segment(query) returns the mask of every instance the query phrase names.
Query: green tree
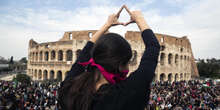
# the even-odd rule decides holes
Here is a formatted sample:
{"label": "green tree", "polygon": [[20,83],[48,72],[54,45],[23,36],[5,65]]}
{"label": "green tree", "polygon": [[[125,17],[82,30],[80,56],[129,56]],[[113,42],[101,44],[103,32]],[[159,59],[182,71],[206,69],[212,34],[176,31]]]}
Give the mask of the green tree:
{"label": "green tree", "polygon": [[31,83],[31,79],[30,76],[29,76],[26,74],[17,74],[15,78],[12,80],[16,81],[21,82],[21,83],[29,85]]}
{"label": "green tree", "polygon": [[197,65],[200,76],[205,77],[216,78],[220,78],[220,60],[218,60],[214,58],[205,60],[203,59],[198,61]]}
{"label": "green tree", "polygon": [[27,59],[28,58],[24,57],[20,59],[19,62],[23,63],[27,63]]}

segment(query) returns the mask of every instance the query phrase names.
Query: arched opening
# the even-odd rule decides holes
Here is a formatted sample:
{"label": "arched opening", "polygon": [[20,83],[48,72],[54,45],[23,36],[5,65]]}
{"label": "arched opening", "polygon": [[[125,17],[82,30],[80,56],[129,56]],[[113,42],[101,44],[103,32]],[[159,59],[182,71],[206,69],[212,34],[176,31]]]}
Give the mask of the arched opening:
{"label": "arched opening", "polygon": [[52,69],[50,72],[50,79],[53,80],[54,78],[54,71]]}
{"label": "arched opening", "polygon": [[81,49],[78,49],[76,52],[76,58],[77,60],[81,52]]}
{"label": "arched opening", "polygon": [[40,61],[42,61],[43,57],[43,52],[41,50],[40,55]]}
{"label": "arched opening", "polygon": [[34,60],[38,61],[38,52],[36,52],[36,58],[35,56],[36,59]]}
{"label": "arched opening", "polygon": [[160,37],[162,38],[160,40],[162,44],[164,41],[164,37]]}
{"label": "arched opening", "polygon": [[165,77],[166,77],[164,73],[163,72],[160,76],[160,81],[163,81],[161,82],[165,81]]}
{"label": "arched opening", "polygon": [[180,80],[183,80],[183,73],[181,73],[180,76]]}
{"label": "arched opening", "polygon": [[64,51],[60,50],[58,52],[58,61],[63,61],[63,52]]}
{"label": "arched opening", "polygon": [[163,65],[164,65],[165,53],[161,53],[160,58],[160,64]]}
{"label": "arched opening", "polygon": [[42,71],[40,69],[38,75],[38,80],[42,80]]}
{"label": "arched opening", "polygon": [[180,52],[183,52],[183,48],[180,48]]}
{"label": "arched opening", "polygon": [[172,82],[172,73],[169,73],[168,76],[168,81],[171,82]]}
{"label": "arched opening", "polygon": [[178,64],[179,59],[178,58],[178,54],[176,54],[175,57],[175,64]]}
{"label": "arched opening", "polygon": [[57,79],[58,81],[62,81],[62,73],[63,72],[59,71],[57,73]]}
{"label": "arched opening", "polygon": [[49,52],[47,51],[46,50],[45,54],[44,58],[45,56],[45,61],[48,61],[49,57],[48,54],[49,56]]}
{"label": "arched opening", "polygon": [[180,63],[182,67],[182,64],[183,56],[181,54],[180,59]]}
{"label": "arched opening", "polygon": [[72,33],[69,33],[69,39],[72,40],[73,38]]}
{"label": "arched opening", "polygon": [[56,56],[56,53],[53,49],[51,52],[51,60],[55,60]]}
{"label": "arched opening", "polygon": [[67,50],[66,55],[67,61],[72,61],[72,50]]}
{"label": "arched opening", "polygon": [[89,32],[88,37],[89,35],[90,40],[91,39],[93,35],[92,32]]}
{"label": "arched opening", "polygon": [[163,45],[161,45],[160,50],[160,51],[164,51],[165,50],[165,46]]}
{"label": "arched opening", "polygon": [[34,75],[34,79],[37,79],[37,70],[35,70]]}
{"label": "arched opening", "polygon": [[47,80],[48,78],[48,71],[46,70],[44,70],[43,75],[43,80]]}
{"label": "arched opening", "polygon": [[136,65],[137,63],[137,51],[136,50],[132,50],[132,58],[131,58],[129,63],[131,64],[129,65]]}
{"label": "arched opening", "polygon": [[173,60],[173,55],[170,53],[168,56],[168,64],[172,64]]}
{"label": "arched opening", "polygon": [[175,81],[178,81],[178,73],[176,73],[175,76]]}

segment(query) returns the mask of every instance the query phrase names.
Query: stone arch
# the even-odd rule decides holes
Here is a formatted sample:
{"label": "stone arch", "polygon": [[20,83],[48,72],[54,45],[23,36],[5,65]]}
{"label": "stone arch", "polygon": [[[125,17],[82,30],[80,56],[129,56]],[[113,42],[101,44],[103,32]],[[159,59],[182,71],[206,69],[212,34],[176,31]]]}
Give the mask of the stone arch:
{"label": "stone arch", "polygon": [[63,52],[64,51],[60,50],[58,52],[58,61],[63,61]]}
{"label": "stone arch", "polygon": [[137,63],[137,51],[136,50],[132,50],[132,57],[130,61],[130,65],[136,65]]}
{"label": "stone arch", "polygon": [[57,79],[58,81],[62,81],[62,71],[60,69],[57,73]]}
{"label": "stone arch", "polygon": [[72,50],[67,50],[66,52],[66,56],[67,60],[66,58],[67,61],[72,61],[73,53],[72,55]]}
{"label": "stone arch", "polygon": [[178,64],[179,60],[178,54],[176,54],[175,57],[175,64]]}
{"label": "stone arch", "polygon": [[78,58],[81,52],[81,49],[77,49],[76,54],[76,60]]}
{"label": "stone arch", "polygon": [[164,41],[164,37],[160,37],[162,38],[160,40],[162,44]]}
{"label": "stone arch", "polygon": [[55,74],[54,70],[51,70],[50,73],[50,79],[53,80],[55,75],[53,74]]}
{"label": "stone arch", "polygon": [[183,73],[181,73],[180,76],[180,80],[183,80]]}
{"label": "stone arch", "polygon": [[165,81],[166,77],[165,73],[161,73],[160,76],[160,81]]}
{"label": "stone arch", "polygon": [[180,51],[181,52],[183,52],[183,48],[181,46]]}
{"label": "stone arch", "polygon": [[72,40],[73,38],[72,33],[69,33],[69,39]]}
{"label": "stone arch", "polygon": [[38,61],[38,52],[34,53],[36,54],[35,61]]}
{"label": "stone arch", "polygon": [[182,54],[180,57],[180,60],[184,59],[183,58]]}
{"label": "stone arch", "polygon": [[165,46],[163,45],[160,46],[160,51],[164,51],[165,50]]}
{"label": "stone arch", "polygon": [[173,77],[171,72],[170,74],[169,72],[168,77],[168,81],[171,82],[172,82],[173,79],[171,78]]}
{"label": "stone arch", "polygon": [[168,64],[172,64],[173,60],[173,56],[170,52],[170,54],[168,54]]}
{"label": "stone arch", "polygon": [[184,60],[186,60],[186,54],[184,57]]}
{"label": "stone arch", "polygon": [[180,59],[180,63],[182,67],[183,61],[183,56],[181,54]]}
{"label": "stone arch", "polygon": [[39,70],[38,75],[38,80],[41,80],[42,78],[42,72],[43,71]]}
{"label": "stone arch", "polygon": [[43,59],[43,53],[44,52],[40,51],[40,56],[39,54],[40,58],[40,61],[44,60]]}
{"label": "stone arch", "polygon": [[52,50],[51,53],[51,60],[55,60],[56,56],[56,54],[55,50]]}
{"label": "stone arch", "polygon": [[165,53],[161,53],[160,58],[160,64],[163,65],[164,65],[165,57]]}
{"label": "stone arch", "polygon": [[37,79],[37,69],[35,69],[34,74],[34,79]]}
{"label": "stone arch", "polygon": [[178,81],[179,75],[178,77],[178,73],[176,73],[175,76],[174,81]]}
{"label": "stone arch", "polygon": [[44,60],[47,61],[49,60],[49,52],[47,50],[44,55]]}
{"label": "stone arch", "polygon": [[88,35],[90,39],[92,38],[93,34],[92,32],[89,32]]}
{"label": "stone arch", "polygon": [[48,71],[46,70],[44,70],[43,75],[43,80],[47,80],[48,78]]}

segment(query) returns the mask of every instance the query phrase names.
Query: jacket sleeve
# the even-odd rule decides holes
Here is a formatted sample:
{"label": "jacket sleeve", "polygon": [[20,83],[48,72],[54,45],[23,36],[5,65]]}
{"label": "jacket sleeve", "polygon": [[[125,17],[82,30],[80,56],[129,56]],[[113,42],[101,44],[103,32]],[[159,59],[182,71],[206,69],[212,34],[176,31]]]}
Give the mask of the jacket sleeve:
{"label": "jacket sleeve", "polygon": [[146,91],[147,88],[148,90],[155,74],[155,70],[158,62],[158,58],[160,49],[160,47],[159,43],[152,30],[151,29],[147,29],[142,32],[142,38],[144,42],[145,46],[144,54],[143,55],[140,62],[138,69],[133,72],[125,81],[125,85],[129,88],[135,90],[139,91],[137,90]]}
{"label": "jacket sleeve", "polygon": [[87,42],[87,43],[79,54],[79,55],[76,60],[74,64],[72,66],[70,70],[67,74],[67,78],[66,76],[65,80],[71,78],[73,78],[77,76],[85,70],[85,69],[86,68],[81,65],[77,63],[80,62],[85,62],[89,61],[89,60],[91,57],[91,51],[93,47],[94,43],[90,41]]}

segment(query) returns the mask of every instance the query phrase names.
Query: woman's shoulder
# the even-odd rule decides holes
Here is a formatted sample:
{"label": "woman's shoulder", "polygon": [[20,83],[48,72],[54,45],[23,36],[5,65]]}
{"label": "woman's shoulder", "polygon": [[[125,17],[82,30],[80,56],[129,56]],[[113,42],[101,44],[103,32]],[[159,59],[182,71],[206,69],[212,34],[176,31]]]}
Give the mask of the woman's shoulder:
{"label": "woman's shoulder", "polygon": [[[141,99],[145,96],[141,96],[142,98],[138,97],[140,96],[135,93],[136,92],[131,90],[127,90],[122,86],[124,85],[118,84],[113,85],[109,84],[103,84],[94,95],[92,103],[92,110],[99,110],[103,109],[112,110],[112,109],[116,110],[120,108],[129,108],[129,107],[133,108],[138,106],[142,106],[143,103]],[[132,104],[135,103],[137,104]]]}

